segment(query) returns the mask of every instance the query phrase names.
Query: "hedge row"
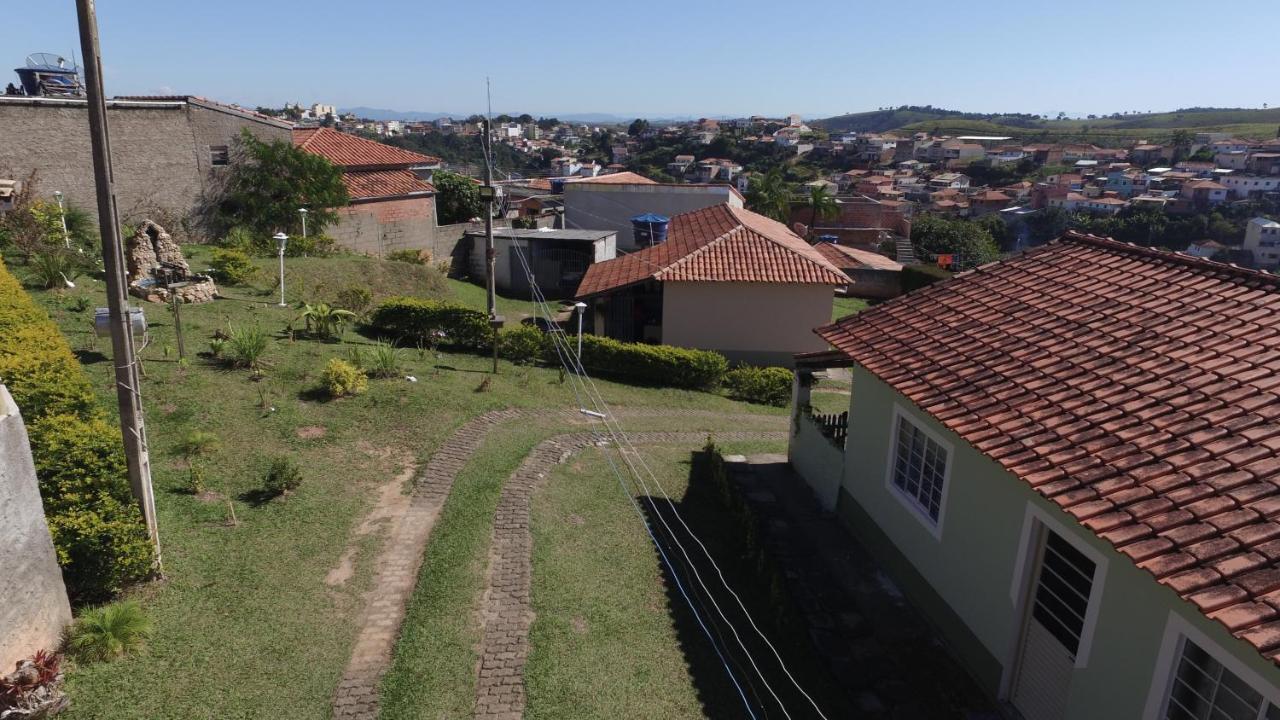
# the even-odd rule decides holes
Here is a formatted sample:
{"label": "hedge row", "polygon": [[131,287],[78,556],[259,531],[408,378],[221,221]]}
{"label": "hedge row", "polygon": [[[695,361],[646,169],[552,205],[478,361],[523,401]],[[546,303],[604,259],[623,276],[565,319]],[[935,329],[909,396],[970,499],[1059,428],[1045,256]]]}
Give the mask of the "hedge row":
{"label": "hedge row", "polygon": [[124,585],[148,575],[153,563],[152,549],[140,513],[129,492],[120,431],[105,421],[88,379],[58,329],[0,262],[0,383],[5,385],[20,409],[29,434],[45,511],[68,590],[77,600],[96,601],[118,592]]}
{"label": "hedge row", "polygon": [[588,372],[642,384],[708,390],[717,388],[728,369],[728,363],[724,356],[710,351],[637,343],[626,343],[597,335],[583,335],[582,364]]}
{"label": "hedge row", "polygon": [[377,332],[404,343],[476,350],[491,347],[493,336],[487,314],[459,304],[411,297],[395,297],[382,301],[370,316],[368,324]]}

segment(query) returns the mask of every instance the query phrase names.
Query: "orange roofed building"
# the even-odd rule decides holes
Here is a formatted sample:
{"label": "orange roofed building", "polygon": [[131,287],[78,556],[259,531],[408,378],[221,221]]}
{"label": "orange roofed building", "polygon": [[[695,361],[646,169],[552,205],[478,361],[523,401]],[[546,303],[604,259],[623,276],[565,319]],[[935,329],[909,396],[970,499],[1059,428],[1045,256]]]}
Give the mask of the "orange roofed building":
{"label": "orange roofed building", "polygon": [[[342,169],[344,182],[350,197],[350,205],[339,210],[339,223],[326,230],[340,246],[352,251],[380,257],[399,249],[432,250],[434,255],[437,234],[435,190],[430,181],[432,172],[440,166],[439,159],[327,128],[310,128],[293,130],[293,144],[305,151],[324,157]],[[442,253],[447,256],[451,251],[451,245]]]}

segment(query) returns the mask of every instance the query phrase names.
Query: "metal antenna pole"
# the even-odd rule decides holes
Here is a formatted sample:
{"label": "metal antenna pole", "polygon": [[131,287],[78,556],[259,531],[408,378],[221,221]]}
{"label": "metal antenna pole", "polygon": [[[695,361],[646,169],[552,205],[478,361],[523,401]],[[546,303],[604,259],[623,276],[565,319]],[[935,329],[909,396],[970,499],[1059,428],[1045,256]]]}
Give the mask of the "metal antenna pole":
{"label": "metal antenna pole", "polygon": [[156,553],[156,571],[162,571],[159,537],[136,359],[126,291],[127,286],[124,256],[119,233],[105,100],[103,88],[95,0],[76,0],[77,14],[85,73],[88,113],[112,343],[118,405],[129,479],[133,494],[139,505]]}
{"label": "metal antenna pole", "polygon": [[[496,192],[492,180],[491,131],[491,100],[488,104],[488,112],[483,121],[482,146],[484,150],[484,186],[482,193],[485,205],[486,273],[488,313],[493,334],[493,362],[492,371],[495,376],[498,372],[498,332],[505,320],[497,314],[496,301],[496,252],[493,231],[493,209]],[[489,98],[489,81],[486,77],[486,94]]]}

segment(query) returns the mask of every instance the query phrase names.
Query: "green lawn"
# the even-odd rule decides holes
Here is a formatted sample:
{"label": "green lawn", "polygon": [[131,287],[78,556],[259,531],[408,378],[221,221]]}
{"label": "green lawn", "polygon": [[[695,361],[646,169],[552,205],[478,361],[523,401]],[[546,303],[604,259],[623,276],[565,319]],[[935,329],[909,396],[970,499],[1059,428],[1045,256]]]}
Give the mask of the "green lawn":
{"label": "green lawn", "polygon": [[[366,395],[324,403],[310,393],[324,362],[368,341],[349,331],[343,345],[288,339],[284,327],[296,319],[296,309],[275,307],[273,260],[263,260],[264,275],[255,286],[222,288],[227,299],[181,309],[188,361],[178,363],[171,315],[165,306],[144,304],[151,331],[143,385],[166,577],[133,590],[155,622],[155,633],[146,650],[131,659],[69,670],[68,685],[73,701],[68,718],[327,718],[333,690],[350,654],[361,595],[370,582],[372,554],[381,542],[381,530],[361,536],[355,530],[382,488],[412,465],[421,467],[444,438],[467,419],[488,410],[505,407],[564,407],[572,402],[556,371],[504,365],[486,393],[477,391],[491,360],[478,356],[405,352],[405,371],[420,381],[372,380]],[[367,285],[379,296],[421,291],[447,296],[451,288],[420,266],[349,257],[285,259],[290,301],[327,299],[347,284]],[[85,277],[67,292],[33,291],[77,349],[107,408],[114,407],[108,341],[91,335],[93,308],[105,304],[101,282]],[[199,357],[212,333],[231,324],[258,323],[274,333],[264,379],[254,382],[247,371],[225,369]],[[709,394],[600,383],[607,400],[618,405],[689,406],[749,413],[753,408]],[[197,497],[183,491],[188,475],[175,447],[197,427],[217,434],[222,444],[208,463],[209,496]],[[305,478],[301,489],[288,498],[262,503],[253,494],[269,459],[280,454],[297,459]],[[467,494],[470,483],[493,482],[493,472],[478,464],[445,514],[483,513],[484,487]],[[344,553],[353,561],[350,578],[334,587],[325,578],[343,565]],[[488,532],[436,533],[469,548]],[[423,672],[452,658],[431,657],[415,668]],[[206,263],[205,249],[193,250],[193,267]],[[442,529],[466,524],[445,516]],[[233,507],[238,525],[227,523]]]}
{"label": "green lawn", "polygon": [[[453,299],[474,308],[487,311],[487,291],[483,286],[464,280],[451,278],[447,280],[448,287]],[[527,317],[541,316],[541,314],[534,303],[530,301],[506,297],[498,295],[496,299],[499,314],[504,315],[511,324]],[[553,309],[558,307],[558,303],[552,302],[551,305]]]}
{"label": "green lawn", "polygon": [[834,298],[832,313],[832,321],[837,320],[843,317],[860,312],[870,306],[866,300],[860,298],[838,296]]}

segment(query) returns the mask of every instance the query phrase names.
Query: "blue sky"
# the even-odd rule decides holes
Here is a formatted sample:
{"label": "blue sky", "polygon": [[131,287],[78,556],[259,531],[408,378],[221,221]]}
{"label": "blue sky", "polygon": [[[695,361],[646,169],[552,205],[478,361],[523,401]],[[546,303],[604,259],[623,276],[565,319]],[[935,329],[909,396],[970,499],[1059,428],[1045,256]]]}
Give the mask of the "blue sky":
{"label": "blue sky", "polygon": [[[421,0],[98,0],[107,94],[191,93],[248,105],[280,105],[287,101],[463,113],[483,110],[485,75],[492,77],[495,110],[539,114],[603,112],[627,116],[782,114],[792,112],[818,117],[891,105],[922,104],[973,111],[1094,112],[1163,110],[1201,105],[1252,107],[1280,103],[1280,84],[1259,29],[1280,25],[1280,1],[1245,0],[1218,7],[1192,0],[922,1],[908,3],[669,0],[559,4],[490,0],[482,3]],[[79,53],[73,0],[10,1],[0,24],[0,67],[18,67],[27,52]]]}

